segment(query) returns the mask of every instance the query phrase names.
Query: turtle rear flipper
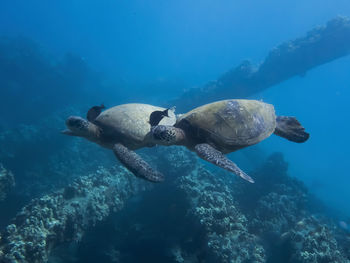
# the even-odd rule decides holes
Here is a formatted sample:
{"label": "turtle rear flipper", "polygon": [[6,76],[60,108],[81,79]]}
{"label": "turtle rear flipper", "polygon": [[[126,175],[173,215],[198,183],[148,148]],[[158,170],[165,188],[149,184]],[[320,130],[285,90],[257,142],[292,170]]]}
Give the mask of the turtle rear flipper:
{"label": "turtle rear flipper", "polygon": [[240,169],[234,162],[227,158],[224,154],[208,144],[202,143],[204,144],[197,144],[194,149],[198,156],[203,159],[211,163],[231,172],[232,172],[238,176],[251,183],[254,183],[254,180]]}
{"label": "turtle rear flipper", "polygon": [[164,181],[164,176],[159,172],[155,170],[135,152],[130,150],[123,145],[121,144],[115,144],[113,148],[113,151],[116,156],[121,163],[136,176],[152,182],[160,182]]}
{"label": "turtle rear flipper", "polygon": [[281,116],[277,116],[276,121],[276,127],[274,133],[274,134],[293,142],[302,143],[308,140],[309,136],[309,133],[305,132],[305,129],[295,117]]}

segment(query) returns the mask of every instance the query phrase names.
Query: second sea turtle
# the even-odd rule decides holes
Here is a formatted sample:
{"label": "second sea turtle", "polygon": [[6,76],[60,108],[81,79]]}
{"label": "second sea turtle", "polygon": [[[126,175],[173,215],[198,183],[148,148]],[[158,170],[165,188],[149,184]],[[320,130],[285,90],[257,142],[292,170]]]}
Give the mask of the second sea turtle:
{"label": "second sea turtle", "polygon": [[308,139],[309,135],[295,117],[280,116],[276,116],[273,105],[255,100],[248,100],[230,99],[216,102],[204,105],[194,109],[178,118],[176,124],[172,126],[162,125],[157,125],[152,128],[152,134],[157,143],[163,145],[182,145],[195,152],[201,158],[233,173],[252,183],[255,181],[244,172],[232,161],[225,156],[225,154],[256,144],[267,138],[273,133],[294,142],[302,143]]}

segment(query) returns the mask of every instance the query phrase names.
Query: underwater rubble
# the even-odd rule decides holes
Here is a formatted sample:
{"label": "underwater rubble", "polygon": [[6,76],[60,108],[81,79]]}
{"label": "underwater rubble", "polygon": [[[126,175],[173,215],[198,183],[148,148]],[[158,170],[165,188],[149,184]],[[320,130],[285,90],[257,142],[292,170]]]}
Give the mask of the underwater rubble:
{"label": "underwater rubble", "polygon": [[6,199],[7,196],[10,191],[14,188],[15,184],[14,176],[13,176],[12,172],[4,168],[4,167],[0,162],[0,202]]}
{"label": "underwater rubble", "polygon": [[121,209],[126,201],[130,196],[147,187],[144,183],[135,178],[123,168],[116,167],[109,170],[100,167],[96,172],[90,175],[81,177],[77,179],[67,187],[59,191],[33,200],[21,210],[6,228],[2,235],[0,246],[0,262],[28,262],[32,263],[39,262],[47,262],[50,251],[60,243],[73,241],[78,242],[86,230],[100,221],[104,220],[110,213],[115,212]]}
{"label": "underwater rubble", "polygon": [[170,103],[172,105],[177,105],[178,110],[184,111],[200,105],[208,103],[212,101],[230,98],[241,98],[249,96],[296,76],[304,76],[306,72],[317,66],[327,63],[344,56],[350,54],[350,19],[347,17],[337,17],[327,22],[326,26],[320,26],[313,29],[304,36],[293,40],[284,42],[270,51],[264,61],[259,65],[254,65],[248,61],[243,61],[240,65],[224,74],[215,81],[210,82],[203,87],[190,89],[175,100]]}

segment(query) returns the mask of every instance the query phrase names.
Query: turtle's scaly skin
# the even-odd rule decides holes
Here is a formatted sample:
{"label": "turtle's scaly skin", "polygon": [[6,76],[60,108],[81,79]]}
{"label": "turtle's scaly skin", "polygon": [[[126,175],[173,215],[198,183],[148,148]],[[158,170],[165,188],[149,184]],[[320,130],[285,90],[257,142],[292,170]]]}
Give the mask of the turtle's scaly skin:
{"label": "turtle's scaly skin", "polygon": [[[129,149],[132,150],[138,149],[146,146],[150,146],[154,145],[150,141],[150,133],[151,127],[149,123],[149,117],[153,111],[162,111],[166,109],[146,104],[133,103],[131,104],[124,104],[113,107],[101,113],[93,123],[102,129],[101,142],[102,144],[111,149],[115,143],[121,143]],[[170,118],[164,118],[160,123],[167,125],[173,125],[172,121],[175,122],[175,115]]]}
{"label": "turtle's scaly skin", "polygon": [[271,135],[274,131],[276,127],[276,117],[274,107],[269,104],[254,100],[224,100],[205,105],[197,108],[181,116],[178,121],[176,127],[183,129],[186,133],[190,142],[194,145],[198,143],[209,143],[214,145],[219,150],[224,153],[230,152],[258,143]]}

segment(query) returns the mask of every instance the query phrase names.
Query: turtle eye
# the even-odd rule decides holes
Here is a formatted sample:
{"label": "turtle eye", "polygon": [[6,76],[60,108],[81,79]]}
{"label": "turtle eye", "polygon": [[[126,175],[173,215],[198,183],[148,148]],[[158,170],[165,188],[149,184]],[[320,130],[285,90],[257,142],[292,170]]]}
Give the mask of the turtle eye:
{"label": "turtle eye", "polygon": [[72,118],[68,120],[67,123],[69,126],[79,128],[81,125],[81,121],[78,119]]}

